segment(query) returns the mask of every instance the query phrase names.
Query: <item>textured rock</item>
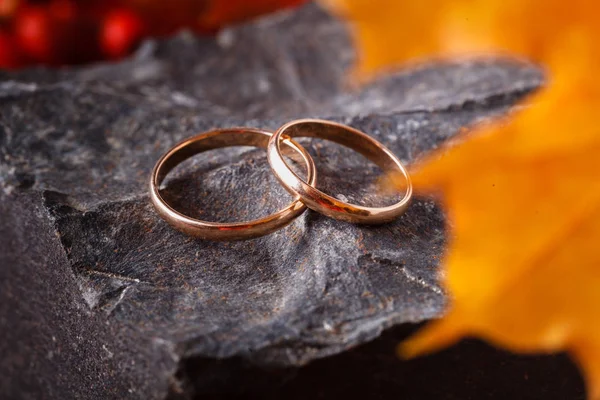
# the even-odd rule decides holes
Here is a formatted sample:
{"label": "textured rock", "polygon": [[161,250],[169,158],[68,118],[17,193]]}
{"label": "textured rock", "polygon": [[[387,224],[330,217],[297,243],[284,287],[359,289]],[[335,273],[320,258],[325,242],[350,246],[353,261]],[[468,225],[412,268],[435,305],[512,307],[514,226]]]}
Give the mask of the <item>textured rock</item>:
{"label": "textured rock", "polygon": [[[514,61],[498,60],[425,66],[377,82],[359,92],[347,88],[344,72],[354,57],[343,28],[312,4],[297,12],[279,15],[222,33],[216,40],[195,38],[185,33],[168,42],[146,44],[135,57],[122,63],[59,71],[37,70],[3,74],[0,89],[0,169],[2,290],[0,294],[1,323],[6,336],[0,347],[8,357],[0,362],[1,386],[16,397],[25,381],[31,381],[31,398],[47,392],[50,398],[163,397],[168,393],[188,396],[178,377],[187,359],[236,357],[269,366],[298,366],[376,338],[387,326],[431,320],[442,312],[446,298],[436,282],[437,266],[445,244],[444,217],[429,199],[417,199],[399,221],[378,227],[354,226],[307,212],[286,229],[253,241],[222,243],[194,240],[173,230],[154,213],[146,193],[147,176],[158,157],[176,141],[209,128],[245,125],[274,128],[293,117],[321,117],[347,123],[376,137],[408,163],[455,135],[463,127],[506,112],[516,100],[542,83],[538,69]],[[177,208],[197,217],[223,221],[258,217],[283,206],[290,198],[269,173],[263,149],[218,150],[186,162],[167,182],[165,194]],[[304,141],[319,168],[319,188],[365,205],[382,202],[374,190],[379,171],[360,157],[339,146],[317,140]],[[39,379],[54,365],[68,365],[54,381]]]}

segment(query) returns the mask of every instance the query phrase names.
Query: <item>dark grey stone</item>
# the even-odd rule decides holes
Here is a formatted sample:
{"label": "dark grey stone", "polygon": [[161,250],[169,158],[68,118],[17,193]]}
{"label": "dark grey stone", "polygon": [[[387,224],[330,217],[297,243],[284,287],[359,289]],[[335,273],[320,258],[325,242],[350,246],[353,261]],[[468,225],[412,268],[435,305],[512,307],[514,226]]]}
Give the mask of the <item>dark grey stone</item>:
{"label": "dark grey stone", "polygon": [[[199,39],[185,33],[167,42],[147,42],[135,57],[123,62],[68,70],[37,69],[1,74],[0,93],[0,261],[0,315],[1,337],[0,382],[4,392],[15,398],[163,398],[167,395],[187,397],[194,372],[184,370],[189,360],[237,358],[271,368],[299,366],[374,339],[391,325],[419,323],[441,315],[446,299],[435,278],[445,243],[444,216],[430,199],[416,199],[405,215],[393,223],[375,227],[357,226],[328,219],[311,211],[278,233],[250,241],[223,243],[196,240],[174,231],[156,215],[148,201],[146,182],[157,157],[179,140],[210,128],[244,125],[273,128],[294,117],[321,117],[346,123],[373,135],[408,163],[455,135],[462,127],[505,113],[514,102],[541,84],[543,78],[537,68],[508,59],[425,66],[377,81],[360,91],[348,89],[344,74],[354,57],[343,27],[312,4],[296,12],[281,14],[221,33],[217,39]],[[263,149],[231,149],[211,152],[187,162],[167,181],[165,194],[178,209],[197,217],[222,221],[246,219],[268,214],[291,200],[269,172]],[[379,170],[345,148],[318,140],[304,140],[319,169],[319,188],[365,205],[383,202],[376,189]]]}

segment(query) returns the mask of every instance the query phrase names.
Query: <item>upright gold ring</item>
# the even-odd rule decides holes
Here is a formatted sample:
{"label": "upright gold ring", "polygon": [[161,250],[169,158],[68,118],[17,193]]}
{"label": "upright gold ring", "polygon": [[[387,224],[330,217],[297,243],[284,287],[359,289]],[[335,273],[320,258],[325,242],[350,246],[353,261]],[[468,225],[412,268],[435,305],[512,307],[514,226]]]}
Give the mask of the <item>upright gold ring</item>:
{"label": "upright gold ring", "polygon": [[[356,223],[373,224],[388,222],[396,218],[406,210],[412,195],[412,186],[408,173],[398,158],[388,149],[376,140],[365,134],[348,126],[328,121],[309,119],[291,121],[280,127],[269,141],[267,151],[268,160],[273,171],[281,184],[292,194],[298,196],[309,208],[335,219]],[[366,207],[343,202],[316,189],[312,183],[305,181],[290,169],[283,157],[280,146],[283,141],[299,137],[311,137],[320,138],[335,142],[353,149],[381,167],[386,173],[401,174],[406,180],[406,192],[400,201],[390,206],[384,207]]]}
{"label": "upright gold ring", "polygon": [[[288,206],[264,218],[238,223],[223,223],[203,221],[189,217],[173,209],[162,197],[159,190],[160,185],[169,172],[185,160],[199,153],[218,148],[234,146],[253,146],[265,148],[273,133],[265,130],[246,128],[233,128],[216,130],[201,134],[183,141],[176,145],[159,159],[152,172],[150,182],[150,194],[151,200],[159,215],[175,228],[189,235],[204,239],[215,240],[238,240],[259,237],[273,232],[285,226],[306,210],[306,206],[302,203],[297,195]],[[285,138],[282,142],[286,149],[290,150],[299,155],[307,170],[306,179],[309,184],[314,185],[316,181],[316,169],[312,159],[305,149],[291,140]]]}

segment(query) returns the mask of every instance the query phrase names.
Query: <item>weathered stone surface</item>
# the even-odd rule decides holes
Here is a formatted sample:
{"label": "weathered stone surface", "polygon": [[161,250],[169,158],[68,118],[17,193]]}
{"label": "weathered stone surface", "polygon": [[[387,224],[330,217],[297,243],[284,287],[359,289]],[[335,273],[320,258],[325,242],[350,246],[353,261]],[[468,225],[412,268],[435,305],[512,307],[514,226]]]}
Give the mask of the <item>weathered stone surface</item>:
{"label": "weathered stone surface", "polygon": [[[32,399],[45,392],[49,398],[90,398],[117,397],[162,398],[167,394],[189,396],[180,380],[188,360],[235,357],[267,366],[298,366],[371,340],[391,325],[424,321],[440,315],[446,299],[436,282],[437,265],[445,244],[444,217],[431,200],[418,198],[399,221],[378,227],[354,226],[307,212],[285,230],[253,241],[222,243],[194,240],[173,230],[156,215],[148,201],[146,184],[151,167],[163,152],[180,139],[211,128],[244,125],[274,128],[293,117],[320,117],[344,122],[375,136],[408,163],[455,135],[463,127],[506,112],[518,98],[539,86],[543,78],[533,66],[499,60],[427,66],[381,80],[358,92],[347,89],[343,74],[353,57],[343,28],[312,4],[294,13],[286,13],[222,33],[216,40],[195,38],[184,34],[168,42],[146,44],[135,57],[124,62],[64,71],[36,70],[3,74],[0,89],[0,198],[1,322],[3,334],[0,381],[8,393],[20,398],[24,382],[30,382]],[[180,167],[166,185],[165,194],[177,208],[197,217],[223,221],[245,219],[267,214],[291,200],[269,173],[263,149],[231,149],[207,153]],[[319,168],[319,188],[351,200],[373,205],[381,201],[374,191],[379,170],[345,149],[319,140],[304,141]],[[55,364],[61,371],[53,381],[46,378]]]}

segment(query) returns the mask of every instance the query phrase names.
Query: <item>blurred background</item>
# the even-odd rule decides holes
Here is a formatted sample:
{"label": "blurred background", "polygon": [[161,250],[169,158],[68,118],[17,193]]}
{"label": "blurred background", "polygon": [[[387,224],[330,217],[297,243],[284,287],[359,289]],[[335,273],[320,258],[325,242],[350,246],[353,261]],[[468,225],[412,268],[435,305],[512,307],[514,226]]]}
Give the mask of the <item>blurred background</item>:
{"label": "blurred background", "polygon": [[29,66],[42,65],[55,67],[82,64],[104,60],[114,60],[122,58],[133,52],[145,37],[165,37],[186,28],[199,35],[212,35],[224,27],[284,8],[299,6],[308,0],[93,0],[0,0],[0,69],[17,69]]}

